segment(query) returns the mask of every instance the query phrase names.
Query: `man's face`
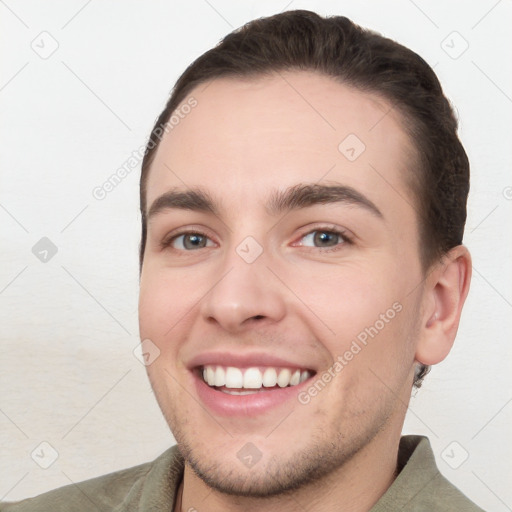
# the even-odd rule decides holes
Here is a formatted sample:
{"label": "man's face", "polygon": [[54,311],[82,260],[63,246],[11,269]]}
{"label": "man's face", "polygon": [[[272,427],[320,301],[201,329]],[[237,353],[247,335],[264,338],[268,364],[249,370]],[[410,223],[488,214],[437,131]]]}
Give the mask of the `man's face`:
{"label": "man's face", "polygon": [[[246,81],[221,79],[199,87],[191,93],[198,103],[161,141],[147,182],[148,234],[142,269],[139,312],[141,337],[156,345],[161,353],[147,368],[158,402],[187,461],[208,484],[225,492],[268,495],[292,488],[338,468],[354,456],[399,434],[411,388],[422,294],[417,217],[404,175],[411,172],[411,145],[397,115],[385,101],[313,73],[291,72]],[[204,192],[203,196],[161,196],[191,191]]]}

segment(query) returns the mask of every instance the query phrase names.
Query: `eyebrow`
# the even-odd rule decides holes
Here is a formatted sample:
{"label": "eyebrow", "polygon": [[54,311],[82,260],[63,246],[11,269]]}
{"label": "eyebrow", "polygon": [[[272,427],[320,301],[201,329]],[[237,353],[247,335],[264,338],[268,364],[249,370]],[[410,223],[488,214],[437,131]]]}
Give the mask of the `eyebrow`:
{"label": "eyebrow", "polygon": [[327,204],[344,203],[360,207],[368,211],[379,218],[383,218],[382,213],[372,201],[353,188],[348,186],[338,185],[299,184],[282,191],[275,191],[266,206],[268,212],[272,215],[276,215],[290,211],[313,206],[320,204]]}
{"label": "eyebrow", "polygon": [[171,190],[158,197],[152,204],[147,215],[148,219],[169,209],[178,209],[198,211],[218,215],[218,209],[209,193],[205,190],[201,188],[196,188],[185,190]]}
{"label": "eyebrow", "polygon": [[[381,212],[372,201],[352,187],[340,185],[298,184],[281,191],[274,191],[265,206],[268,213],[273,216],[291,211],[314,206],[320,204],[327,204],[344,203],[362,208],[379,218],[384,218]],[[182,209],[210,213],[219,216],[219,206],[205,189],[197,187],[192,189],[182,190],[171,190],[158,197],[152,204],[148,213],[148,219],[169,209]]]}

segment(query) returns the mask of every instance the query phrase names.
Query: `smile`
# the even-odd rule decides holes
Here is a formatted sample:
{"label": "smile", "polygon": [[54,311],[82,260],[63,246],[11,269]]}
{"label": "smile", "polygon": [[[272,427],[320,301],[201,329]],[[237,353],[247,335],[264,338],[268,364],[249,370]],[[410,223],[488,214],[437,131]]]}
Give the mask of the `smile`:
{"label": "smile", "polygon": [[199,401],[208,410],[218,416],[231,417],[265,417],[281,407],[288,407],[292,404],[297,404],[297,396],[303,388],[309,385],[317,371],[295,362],[287,361],[270,355],[249,353],[245,355],[225,353],[210,353],[197,356],[189,362],[189,369]]}
{"label": "smile", "polygon": [[201,374],[204,382],[209,386],[225,393],[233,395],[244,395],[251,394],[278,388],[293,387],[303,382],[312,376],[313,372],[306,369],[296,369],[273,367],[257,367],[241,368],[230,366],[227,367],[218,365],[206,365],[202,367]]}

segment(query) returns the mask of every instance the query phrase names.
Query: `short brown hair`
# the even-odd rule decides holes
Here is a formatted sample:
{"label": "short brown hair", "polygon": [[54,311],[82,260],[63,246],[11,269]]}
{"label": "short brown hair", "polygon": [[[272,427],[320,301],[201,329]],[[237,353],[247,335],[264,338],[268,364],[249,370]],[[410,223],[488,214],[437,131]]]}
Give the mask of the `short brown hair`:
{"label": "short brown hair", "polygon": [[[322,17],[311,11],[295,10],[252,21],[226,36],[219,44],[196,59],[178,79],[166,106],[156,122],[148,142],[142,165],[140,185],[140,203],[142,218],[142,234],[140,248],[140,264],[142,268],[147,233],[146,220],[146,184],[151,164],[161,138],[162,129],[169,121],[173,113],[196,86],[221,77],[250,78],[287,70],[305,70],[318,72],[364,92],[375,93],[386,99],[401,114],[417,155],[415,168],[408,177],[415,200],[421,244],[420,255],[425,272],[434,261],[452,248],[462,243],[466,214],[466,205],[469,188],[469,161],[457,134],[457,120],[433,70],[419,55],[407,48],[372,31],[364,29],[342,16]],[[415,377],[415,383],[418,387],[428,368],[420,366]]]}

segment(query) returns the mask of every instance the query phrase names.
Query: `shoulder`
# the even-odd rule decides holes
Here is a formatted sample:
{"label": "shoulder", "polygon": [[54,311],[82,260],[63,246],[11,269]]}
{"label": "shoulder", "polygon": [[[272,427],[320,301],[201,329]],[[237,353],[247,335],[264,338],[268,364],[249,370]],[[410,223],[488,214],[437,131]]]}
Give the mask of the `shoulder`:
{"label": "shoulder", "polygon": [[420,499],[426,510],[446,511],[447,512],[455,510],[463,512],[485,512],[463,494],[460,490],[451,483],[439,472],[438,475],[432,483],[432,488]]}
{"label": "shoulder", "polygon": [[434,454],[428,438],[423,436],[411,436],[403,436],[403,441],[404,451],[408,452],[408,447],[413,448],[412,455],[407,463],[410,466],[408,474],[413,481],[417,479],[417,473],[427,468],[428,479],[418,479],[424,487],[418,493],[416,498],[421,510],[451,511],[455,510],[463,512],[485,512],[474,503],[454,485],[442,475],[437,466]]}
{"label": "shoulder", "polygon": [[[159,486],[161,480],[172,486],[172,479],[165,479],[175,469],[177,464],[181,468],[177,450],[175,445],[153,461],[88,480],[68,485],[22,501],[0,503],[0,512],[68,512],[88,510],[106,510],[113,511],[122,506],[122,510],[131,509],[130,504],[141,501],[146,486]],[[175,480],[180,476],[176,472]]]}
{"label": "shoulder", "polygon": [[410,512],[429,512],[433,510],[437,512],[450,512],[456,510],[460,512],[484,512],[441,474],[436,464],[435,457],[427,437],[408,435],[401,438],[398,459],[399,474],[391,486],[371,512],[385,512],[399,510],[406,510]]}

